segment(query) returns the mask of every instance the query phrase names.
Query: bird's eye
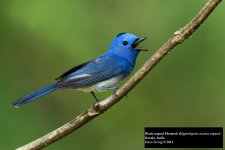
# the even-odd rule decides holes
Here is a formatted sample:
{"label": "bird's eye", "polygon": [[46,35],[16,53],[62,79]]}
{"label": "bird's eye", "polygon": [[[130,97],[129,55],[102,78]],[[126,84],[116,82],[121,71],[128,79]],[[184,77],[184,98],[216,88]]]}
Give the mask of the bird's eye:
{"label": "bird's eye", "polygon": [[123,45],[125,46],[129,43],[127,41],[123,41]]}

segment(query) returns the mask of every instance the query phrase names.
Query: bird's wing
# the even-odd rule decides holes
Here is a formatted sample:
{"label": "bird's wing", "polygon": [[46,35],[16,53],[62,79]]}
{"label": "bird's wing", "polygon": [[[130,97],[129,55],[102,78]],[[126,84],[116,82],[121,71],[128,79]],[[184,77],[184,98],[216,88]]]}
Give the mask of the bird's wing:
{"label": "bird's wing", "polygon": [[63,73],[63,74],[56,78],[56,80],[60,80],[66,77],[72,73],[80,69],[90,62],[90,61],[83,63],[76,66],[75,66],[69,70]]}
{"label": "bird's wing", "polygon": [[99,82],[104,81],[113,77],[120,76],[118,75],[122,75],[125,77],[131,72],[133,68],[129,63],[128,61],[120,57],[112,55],[103,55],[99,57],[88,63],[79,69],[74,72],[72,72],[66,76],[67,77],[61,79],[57,84],[58,89],[59,88],[74,88],[87,87],[95,84]]}

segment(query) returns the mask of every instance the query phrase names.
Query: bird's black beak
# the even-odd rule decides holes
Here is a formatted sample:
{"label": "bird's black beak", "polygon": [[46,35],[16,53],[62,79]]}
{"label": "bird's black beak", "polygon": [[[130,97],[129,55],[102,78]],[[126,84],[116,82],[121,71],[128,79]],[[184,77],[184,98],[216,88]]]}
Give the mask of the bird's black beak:
{"label": "bird's black beak", "polygon": [[132,45],[132,47],[136,49],[138,51],[147,51],[149,50],[145,49],[138,48],[138,45],[142,42],[147,39],[147,37],[143,37],[143,38],[136,39]]}

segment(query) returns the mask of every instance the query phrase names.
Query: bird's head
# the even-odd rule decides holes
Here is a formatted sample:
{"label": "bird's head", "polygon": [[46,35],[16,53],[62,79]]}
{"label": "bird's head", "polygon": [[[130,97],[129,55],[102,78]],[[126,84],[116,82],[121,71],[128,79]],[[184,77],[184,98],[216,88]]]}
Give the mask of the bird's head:
{"label": "bird's head", "polygon": [[118,55],[127,59],[134,65],[135,65],[136,59],[140,51],[148,51],[145,49],[141,49],[139,46],[140,43],[146,39],[146,37],[142,38],[140,38],[132,34],[124,32],[117,35],[113,40],[110,46],[109,51],[111,53],[117,54]]}

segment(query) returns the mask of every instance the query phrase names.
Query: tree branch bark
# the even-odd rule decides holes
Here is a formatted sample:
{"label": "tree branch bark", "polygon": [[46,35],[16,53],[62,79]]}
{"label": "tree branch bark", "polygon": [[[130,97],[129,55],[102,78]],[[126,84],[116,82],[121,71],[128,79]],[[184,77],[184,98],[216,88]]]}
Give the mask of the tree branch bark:
{"label": "tree branch bark", "polygon": [[110,96],[104,100],[94,105],[89,108],[84,112],[69,122],[55,130],[38,139],[19,148],[16,150],[26,150],[41,149],[47,146],[52,143],[53,143],[71,133],[77,129],[81,127],[114,105],[118,102],[142,80],[149,72],[151,70],[157,65],[159,61],[167,55],[174,47],[190,37],[206,19],[210,14],[222,0],[209,0],[205,5],[193,19],[186,25],[182,28],[175,32],[169,40],[158,50],[149,59],[121,88],[116,91],[116,93]]}

